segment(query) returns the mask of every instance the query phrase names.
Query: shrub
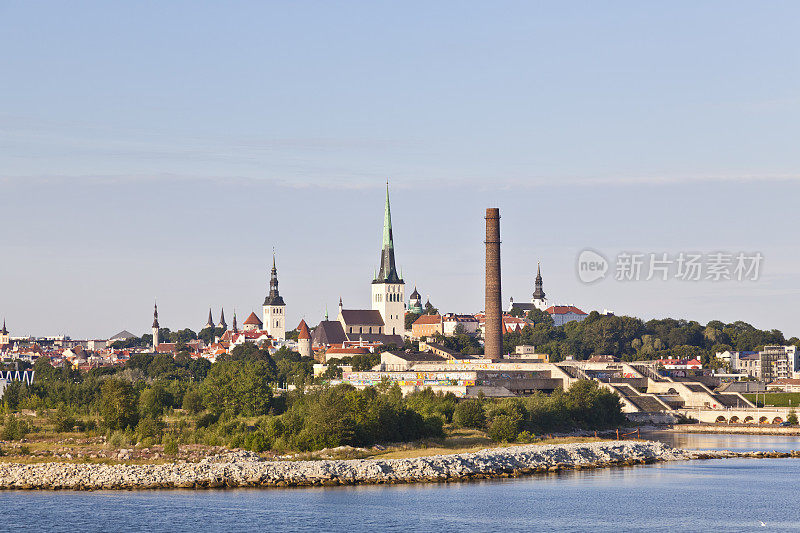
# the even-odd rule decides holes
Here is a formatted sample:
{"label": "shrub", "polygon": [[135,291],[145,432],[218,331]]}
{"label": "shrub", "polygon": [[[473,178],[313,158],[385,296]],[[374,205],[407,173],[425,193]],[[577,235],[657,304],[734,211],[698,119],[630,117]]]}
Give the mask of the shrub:
{"label": "shrub", "polygon": [[509,442],[515,440],[518,435],[518,422],[511,417],[503,414],[494,417],[489,426],[488,434],[491,439],[496,442]]}
{"label": "shrub", "polygon": [[798,425],[798,418],[796,413],[793,408],[792,410],[790,410],[788,415],[787,418],[787,422],[792,425]]}
{"label": "shrub", "polygon": [[5,420],[2,432],[0,436],[4,440],[8,441],[15,440],[21,440],[29,433],[31,429],[29,425],[25,420],[9,415],[8,415]]}
{"label": "shrub", "polygon": [[149,438],[156,442],[160,441],[164,427],[164,422],[153,418],[147,417],[140,420],[136,428],[136,433],[140,441]]}
{"label": "shrub", "polygon": [[485,427],[486,423],[486,417],[482,402],[476,399],[472,399],[458,403],[453,414],[453,421],[456,426],[463,428],[475,428],[480,429]]}
{"label": "shrub", "polygon": [[191,414],[197,414],[203,410],[203,406],[202,399],[201,395],[195,390],[190,390],[185,393],[183,398],[182,407],[185,411]]}
{"label": "shrub", "polygon": [[166,435],[163,440],[163,450],[165,454],[173,455],[177,455],[179,451],[179,447],[178,442],[172,435]]}
{"label": "shrub", "polygon": [[66,432],[73,431],[76,425],[76,421],[74,417],[72,417],[64,405],[62,404],[48,417],[53,424],[55,432]]}

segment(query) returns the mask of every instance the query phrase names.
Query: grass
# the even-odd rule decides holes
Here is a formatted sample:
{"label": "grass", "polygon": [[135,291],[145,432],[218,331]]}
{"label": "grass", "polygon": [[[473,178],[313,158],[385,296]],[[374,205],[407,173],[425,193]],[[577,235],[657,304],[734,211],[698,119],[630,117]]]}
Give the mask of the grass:
{"label": "grass", "polygon": [[743,394],[745,398],[754,403],[756,403],[756,398],[758,398],[758,404],[762,406],[789,407],[800,407],[800,393],[786,393],[782,392],[778,393],[768,393],[764,394]]}
{"label": "grass", "polygon": [[452,429],[444,439],[427,439],[423,441],[419,441],[402,446],[393,446],[384,451],[375,453],[372,457],[391,459],[411,458],[438,455],[443,455],[475,452],[483,449],[533,444],[537,445],[579,443],[584,442],[598,442],[606,439],[591,437],[572,437],[542,438],[530,443],[499,443],[491,441],[483,431],[471,429]]}

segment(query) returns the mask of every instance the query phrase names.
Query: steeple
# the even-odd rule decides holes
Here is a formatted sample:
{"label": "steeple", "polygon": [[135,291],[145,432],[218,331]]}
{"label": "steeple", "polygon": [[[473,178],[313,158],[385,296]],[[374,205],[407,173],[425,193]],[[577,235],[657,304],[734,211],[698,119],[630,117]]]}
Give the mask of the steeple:
{"label": "steeple", "polygon": [[279,295],[278,286],[277,272],[275,259],[275,255],[273,252],[273,265],[271,271],[270,284],[269,282],[270,290],[264,302],[264,306],[284,306],[285,304],[281,296]]}
{"label": "steeple", "polygon": [[232,329],[233,333],[238,333],[238,328],[237,323],[236,312],[234,308],[233,320],[232,325]]}
{"label": "steeple", "polygon": [[213,320],[211,308],[209,308],[209,310],[207,322],[204,328],[212,328],[212,330],[215,326]]}
{"label": "steeple", "polygon": [[219,324],[219,327],[223,329],[223,330],[227,330],[227,324],[224,317],[224,308],[221,308],[221,312]]}
{"label": "steeple", "polygon": [[380,269],[372,283],[403,283],[402,278],[398,275],[395,263],[395,256],[393,240],[389,194],[388,181],[387,179],[385,208],[382,247],[380,263]]}
{"label": "steeple", "polygon": [[159,327],[158,317],[157,302],[154,302],[154,319],[151,331],[152,333],[152,349],[153,353],[157,352],[160,343],[159,332],[160,328]]}
{"label": "steeple", "polygon": [[541,274],[540,270],[540,266],[537,262],[537,274],[535,280],[535,290],[533,294],[533,300],[545,300],[545,294],[543,290],[543,283]]}
{"label": "steeple", "polygon": [[6,328],[6,322],[4,317],[3,323],[2,330],[0,330],[0,333],[4,335],[8,334],[8,332]]}

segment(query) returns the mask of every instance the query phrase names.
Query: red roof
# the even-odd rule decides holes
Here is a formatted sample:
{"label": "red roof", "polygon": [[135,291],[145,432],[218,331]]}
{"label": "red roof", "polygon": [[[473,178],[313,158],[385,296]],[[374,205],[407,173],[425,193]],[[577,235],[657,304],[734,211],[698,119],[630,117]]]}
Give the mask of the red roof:
{"label": "red roof", "polygon": [[298,340],[302,340],[311,339],[310,333],[307,325],[304,319],[302,319],[297,329],[299,329]]}
{"label": "red roof", "polygon": [[246,325],[256,325],[261,326],[262,322],[254,312],[251,312],[251,313],[244,323]]}
{"label": "red roof", "polygon": [[574,306],[552,306],[548,308],[547,307],[546,312],[550,314],[555,314],[559,315],[572,313],[580,315],[586,315],[588,314]]}
{"label": "red roof", "polygon": [[412,325],[417,325],[436,324],[441,323],[442,319],[441,315],[435,314],[437,315],[421,315]]}
{"label": "red roof", "polygon": [[357,347],[350,348],[329,348],[325,353],[332,354],[365,354],[370,353],[367,348]]}

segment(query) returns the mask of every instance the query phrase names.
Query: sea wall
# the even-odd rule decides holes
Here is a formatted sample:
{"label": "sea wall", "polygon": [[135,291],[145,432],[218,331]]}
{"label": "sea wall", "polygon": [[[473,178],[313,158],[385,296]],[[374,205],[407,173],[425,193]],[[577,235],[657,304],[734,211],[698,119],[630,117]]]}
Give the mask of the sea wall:
{"label": "sea wall", "polygon": [[607,441],[601,442],[554,445],[531,445],[489,449],[471,453],[402,459],[331,460],[309,461],[278,461],[264,460],[248,452],[235,452],[208,458],[196,463],[177,463],[142,465],[117,465],[62,463],[55,462],[32,464],[0,463],[0,489],[74,489],[79,490],[124,489],[255,487],[272,487],[426,482],[441,482],[498,477],[507,477],[574,469],[584,469],[643,464],[663,461],[748,456],[765,456],[786,457],[800,454],[745,454],[726,451],[714,452],[694,452],[672,448],[660,442],[640,441]]}

